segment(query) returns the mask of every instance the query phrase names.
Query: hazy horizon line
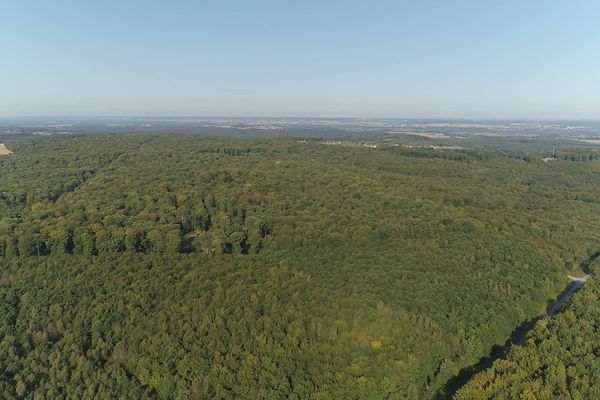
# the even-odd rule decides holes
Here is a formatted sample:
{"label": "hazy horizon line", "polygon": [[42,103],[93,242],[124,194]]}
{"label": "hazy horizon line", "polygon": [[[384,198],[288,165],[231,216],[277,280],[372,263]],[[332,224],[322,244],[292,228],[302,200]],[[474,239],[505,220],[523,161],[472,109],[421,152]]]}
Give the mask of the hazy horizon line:
{"label": "hazy horizon line", "polygon": [[497,116],[493,117],[457,116],[453,117],[439,116],[432,116],[428,117],[418,116],[360,116],[326,115],[296,116],[292,115],[281,116],[265,115],[169,115],[112,115],[108,114],[104,115],[70,115],[66,114],[62,115],[33,115],[0,115],[0,119],[122,119],[173,119],[182,118],[199,119],[260,119],[283,120],[287,119],[312,120],[322,119],[339,120],[428,120],[451,121],[539,121],[559,122],[574,121],[600,122],[600,117],[538,117],[534,116],[528,117],[503,117]]}

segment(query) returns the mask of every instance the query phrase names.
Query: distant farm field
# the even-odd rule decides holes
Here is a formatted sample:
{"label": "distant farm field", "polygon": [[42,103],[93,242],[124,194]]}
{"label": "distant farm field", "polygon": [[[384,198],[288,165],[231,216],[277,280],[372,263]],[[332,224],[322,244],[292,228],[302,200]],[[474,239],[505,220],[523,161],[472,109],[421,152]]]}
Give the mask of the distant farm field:
{"label": "distant farm field", "polygon": [[585,143],[592,144],[600,144],[600,139],[580,139],[580,141]]}

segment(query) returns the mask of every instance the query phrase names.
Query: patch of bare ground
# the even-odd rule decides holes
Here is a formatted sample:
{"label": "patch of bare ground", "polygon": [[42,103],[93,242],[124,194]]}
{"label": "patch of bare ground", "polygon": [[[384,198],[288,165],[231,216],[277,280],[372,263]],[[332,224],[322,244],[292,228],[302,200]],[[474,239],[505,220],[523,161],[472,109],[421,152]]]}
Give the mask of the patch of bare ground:
{"label": "patch of bare ground", "polygon": [[0,143],[0,156],[3,155],[7,155],[12,153],[12,151],[7,148],[3,143]]}

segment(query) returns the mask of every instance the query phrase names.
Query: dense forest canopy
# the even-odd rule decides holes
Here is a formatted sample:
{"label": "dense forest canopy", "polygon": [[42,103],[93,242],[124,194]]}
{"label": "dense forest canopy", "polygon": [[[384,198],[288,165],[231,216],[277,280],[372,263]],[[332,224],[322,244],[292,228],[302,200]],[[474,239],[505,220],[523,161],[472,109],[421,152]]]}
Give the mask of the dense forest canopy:
{"label": "dense forest canopy", "polygon": [[198,138],[193,136],[127,134],[29,138],[6,142],[13,153],[0,159],[0,398],[247,398],[380,399],[433,398],[446,381],[505,340],[519,323],[540,314],[546,303],[566,286],[566,273],[600,249],[600,164],[595,153],[574,151],[556,162],[545,163],[535,154],[464,150],[337,146],[319,140]]}
{"label": "dense forest canopy", "polygon": [[[530,333],[526,342],[522,347],[514,347],[506,359],[496,361],[492,368],[475,376],[471,381],[456,394],[455,398],[459,400],[498,399],[533,399],[546,400],[563,398],[568,399],[593,399],[600,398],[600,313],[600,281],[595,277],[581,289],[568,304],[565,311],[553,318],[540,320]],[[597,259],[591,266],[596,276],[600,271],[600,263]]]}

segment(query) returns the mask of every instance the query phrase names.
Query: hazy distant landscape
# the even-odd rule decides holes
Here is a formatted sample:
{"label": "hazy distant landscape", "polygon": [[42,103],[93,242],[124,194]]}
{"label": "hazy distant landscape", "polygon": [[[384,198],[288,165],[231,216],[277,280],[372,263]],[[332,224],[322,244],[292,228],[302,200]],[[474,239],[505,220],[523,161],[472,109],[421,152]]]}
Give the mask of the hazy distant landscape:
{"label": "hazy distant landscape", "polygon": [[531,143],[564,146],[571,146],[600,143],[600,121],[580,121],[438,120],[397,119],[315,118],[252,118],[200,117],[141,118],[137,117],[49,118],[5,118],[0,118],[0,136],[8,139],[16,135],[32,135],[39,136],[102,133],[182,133],[209,136],[264,137],[312,138],[317,139],[332,138],[392,144],[402,143],[407,144],[439,146],[488,146],[497,143]]}

